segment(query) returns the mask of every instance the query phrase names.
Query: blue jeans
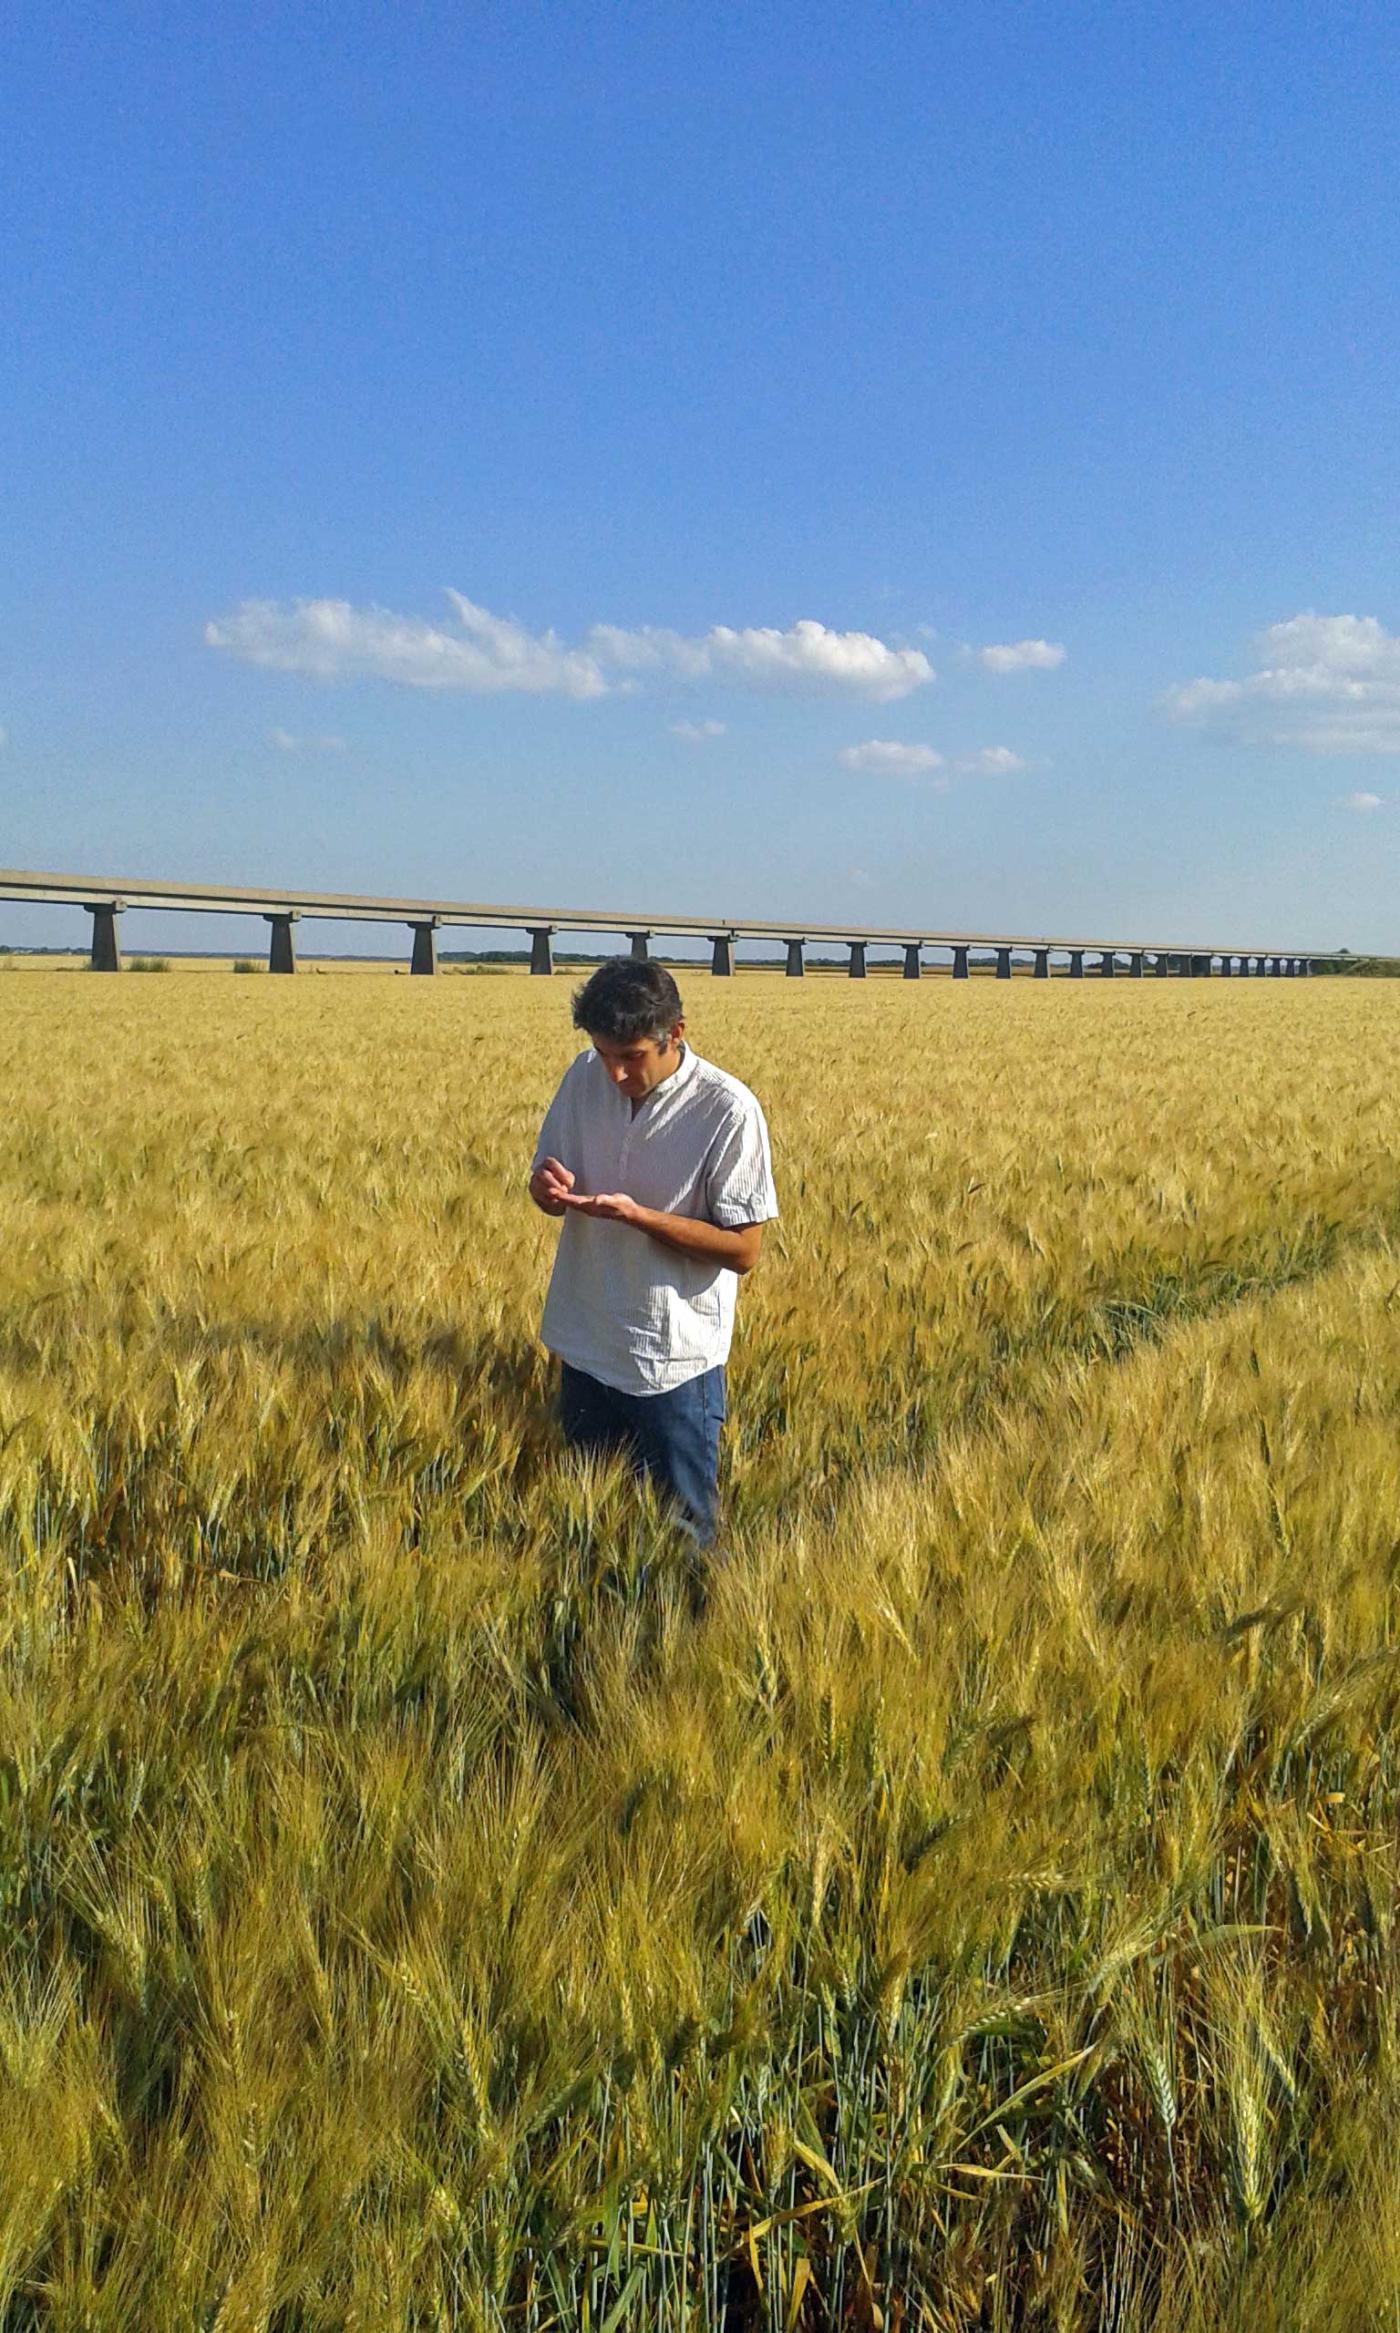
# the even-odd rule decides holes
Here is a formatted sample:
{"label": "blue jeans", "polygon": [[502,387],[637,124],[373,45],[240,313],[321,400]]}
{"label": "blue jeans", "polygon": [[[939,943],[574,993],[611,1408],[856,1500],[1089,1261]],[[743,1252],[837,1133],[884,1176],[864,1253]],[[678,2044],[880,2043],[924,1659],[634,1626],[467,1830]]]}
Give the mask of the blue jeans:
{"label": "blue jeans", "polygon": [[634,1473],[649,1476],[659,1490],[672,1496],[683,1526],[697,1547],[711,1547],[717,1527],[717,1473],[720,1435],[726,1412],[724,1367],[717,1367],[665,1392],[637,1396],[610,1387],[566,1363],[561,1364],[560,1421],[565,1438],[573,1447],[599,1452],[620,1451],[629,1457]]}

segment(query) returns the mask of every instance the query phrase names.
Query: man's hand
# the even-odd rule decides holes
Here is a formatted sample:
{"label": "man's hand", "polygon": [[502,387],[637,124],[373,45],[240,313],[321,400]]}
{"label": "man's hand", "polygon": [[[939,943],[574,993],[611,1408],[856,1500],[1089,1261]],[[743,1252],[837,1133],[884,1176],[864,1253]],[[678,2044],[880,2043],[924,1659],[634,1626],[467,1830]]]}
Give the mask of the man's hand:
{"label": "man's hand", "polygon": [[560,1217],[566,1212],[565,1205],[575,1181],[575,1175],[552,1156],[545,1159],[531,1177],[528,1188],[532,1200],[541,1211],[553,1217]]}
{"label": "man's hand", "polygon": [[583,1196],[567,1192],[562,1194],[559,1212],[569,1210],[603,1220],[641,1226],[646,1212],[633,1198],[623,1193],[602,1194]]}

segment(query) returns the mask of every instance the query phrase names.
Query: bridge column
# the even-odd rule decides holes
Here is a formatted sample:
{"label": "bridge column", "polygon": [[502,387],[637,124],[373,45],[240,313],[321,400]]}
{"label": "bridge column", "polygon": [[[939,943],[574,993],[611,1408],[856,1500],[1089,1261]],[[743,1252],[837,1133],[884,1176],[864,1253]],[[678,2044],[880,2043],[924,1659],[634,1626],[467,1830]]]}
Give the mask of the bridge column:
{"label": "bridge column", "polygon": [[293,974],[296,969],[296,953],[293,925],[299,919],[298,910],[283,913],[267,914],[264,919],[270,925],[270,938],[268,971],[275,974]]}
{"label": "bridge column", "polygon": [[1214,960],[1212,955],[1208,954],[1197,959],[1199,977],[1211,977],[1214,973]]}
{"label": "bridge column", "polygon": [[90,951],[90,970],[104,972],[119,972],[122,968],[117,919],[124,910],[124,903],[115,900],[89,904],[86,911],[93,917]]}
{"label": "bridge column", "polygon": [[1111,951],[1106,951],[1101,954],[1099,970],[1102,978],[1113,978],[1116,973],[1116,955]]}
{"label": "bridge column", "polygon": [[967,945],[953,945],[952,977],[956,980],[967,980],[969,976],[969,953]]}
{"label": "bridge column", "polygon": [[996,979],[1001,980],[1008,980],[1012,977],[1011,948],[1003,946],[996,949]]}
{"label": "bridge column", "polygon": [[1280,960],[1276,957],[1270,957],[1265,960],[1265,971],[1267,977],[1278,977],[1280,969]]}
{"label": "bridge column", "polygon": [[1220,971],[1222,977],[1229,977],[1233,975],[1233,960],[1231,955],[1226,954],[1221,956]]}
{"label": "bridge column", "polygon": [[1144,974],[1144,954],[1140,950],[1130,953],[1129,962],[1129,977],[1134,978],[1142,978]]}
{"label": "bridge column", "polygon": [[1069,978],[1080,981],[1084,976],[1084,950],[1071,948]]}
{"label": "bridge column", "polygon": [[1153,970],[1156,977],[1170,977],[1171,967],[1170,957],[1164,952],[1159,951],[1155,956]]}
{"label": "bridge column", "polygon": [[903,977],[907,980],[918,980],[921,976],[921,952],[918,944],[907,944],[904,950],[904,962]]}
{"label": "bridge column", "polygon": [[531,947],[530,972],[532,976],[550,976],[553,972],[552,939],[553,927],[532,927],[530,931]]}
{"label": "bridge column", "polygon": [[801,939],[789,939],[786,945],[786,978],[801,978],[805,976],[804,943]]}
{"label": "bridge column", "polygon": [[434,975],[437,970],[437,945],[436,936],[439,919],[435,918],[414,922],[410,927],[413,935],[410,971],[414,975]]}
{"label": "bridge column", "polygon": [[862,942],[851,942],[848,972],[851,979],[863,979],[867,976],[866,965],[866,944]]}
{"label": "bridge column", "polygon": [[731,977],[733,973],[733,942],[732,935],[712,935],[712,975],[718,977]]}
{"label": "bridge column", "polygon": [[630,946],[630,956],[633,960],[646,961],[649,957],[650,932],[633,932],[628,935]]}
{"label": "bridge column", "polygon": [[1050,978],[1049,953],[1048,948],[1036,948],[1034,956],[1034,964],[1033,977],[1039,981]]}

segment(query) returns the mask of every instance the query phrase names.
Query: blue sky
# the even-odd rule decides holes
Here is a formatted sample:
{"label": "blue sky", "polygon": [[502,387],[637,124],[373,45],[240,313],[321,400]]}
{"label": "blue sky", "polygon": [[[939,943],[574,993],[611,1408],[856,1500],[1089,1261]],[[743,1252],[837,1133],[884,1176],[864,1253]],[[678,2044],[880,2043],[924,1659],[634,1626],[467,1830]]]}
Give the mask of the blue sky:
{"label": "blue sky", "polygon": [[[1392,9],[1267,6],[563,7],[55,10],[12,10],[0,134],[10,164],[0,262],[10,364],[0,420],[7,554],[0,569],[0,772],[7,865],[290,885],[894,924],[1074,928],[1396,950],[1400,811],[1396,146],[1400,35]],[[128,945],[222,944],[229,927],[133,921]],[[0,939],[65,940],[71,914],[5,909]]]}

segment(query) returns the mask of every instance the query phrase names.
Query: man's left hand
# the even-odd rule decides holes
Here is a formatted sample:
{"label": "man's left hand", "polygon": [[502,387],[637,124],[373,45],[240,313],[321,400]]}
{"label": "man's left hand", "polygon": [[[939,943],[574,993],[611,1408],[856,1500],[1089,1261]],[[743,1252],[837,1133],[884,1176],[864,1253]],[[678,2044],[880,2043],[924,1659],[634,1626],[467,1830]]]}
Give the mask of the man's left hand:
{"label": "man's left hand", "polygon": [[560,1194],[564,1206],[568,1209],[604,1220],[634,1225],[640,1224],[644,1212],[639,1203],[625,1193],[578,1195]]}

